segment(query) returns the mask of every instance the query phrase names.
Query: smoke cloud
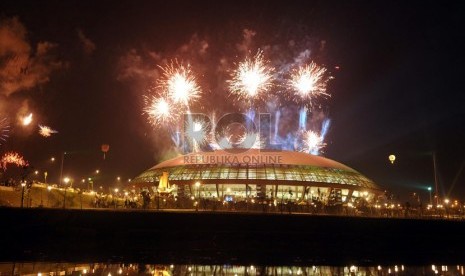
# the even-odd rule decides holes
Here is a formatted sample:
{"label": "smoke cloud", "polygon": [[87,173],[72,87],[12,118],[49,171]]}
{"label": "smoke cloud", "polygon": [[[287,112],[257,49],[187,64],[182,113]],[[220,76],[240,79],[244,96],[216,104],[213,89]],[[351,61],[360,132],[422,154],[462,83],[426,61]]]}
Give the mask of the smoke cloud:
{"label": "smoke cloud", "polygon": [[121,81],[132,80],[140,80],[151,81],[155,79],[159,76],[159,71],[156,66],[158,60],[160,62],[161,56],[154,52],[141,53],[135,49],[130,49],[127,53],[120,57],[118,63],[118,67],[117,80]]}
{"label": "smoke cloud", "polygon": [[205,67],[205,61],[208,57],[209,43],[204,39],[200,39],[198,35],[196,34],[191,36],[190,40],[173,51],[169,53],[152,51],[145,49],[139,50],[132,48],[119,58],[117,69],[117,80],[122,81],[134,80],[152,82],[158,78],[161,74],[161,69],[157,66],[162,66],[175,59],[180,62],[184,61],[188,61],[191,65],[195,64],[196,72],[199,74],[203,74],[202,67]]}
{"label": "smoke cloud", "polygon": [[18,18],[14,17],[0,21],[0,95],[8,96],[19,91],[31,89],[39,85],[49,82],[52,72],[63,67],[63,62],[58,60],[53,54],[54,50],[57,48],[57,44],[45,41],[33,46],[27,41],[27,30]]}
{"label": "smoke cloud", "polygon": [[241,52],[246,55],[249,51],[249,49],[251,49],[254,36],[256,35],[256,32],[253,30],[247,29],[247,28],[243,30],[243,39],[241,43],[237,44],[236,45],[237,50],[240,52]]}
{"label": "smoke cloud", "polygon": [[86,36],[81,29],[77,29],[77,31],[78,37],[81,43],[81,45],[85,54],[90,55],[96,50],[96,46],[95,43]]}

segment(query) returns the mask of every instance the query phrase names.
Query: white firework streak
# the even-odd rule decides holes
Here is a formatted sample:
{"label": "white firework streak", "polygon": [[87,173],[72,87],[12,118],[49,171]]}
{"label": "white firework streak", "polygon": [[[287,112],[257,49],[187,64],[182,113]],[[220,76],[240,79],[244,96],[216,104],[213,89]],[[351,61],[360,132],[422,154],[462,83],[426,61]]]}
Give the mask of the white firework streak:
{"label": "white firework streak", "polygon": [[2,145],[2,142],[6,142],[7,138],[8,140],[9,134],[10,126],[8,121],[7,118],[4,118],[0,119],[0,145]]}

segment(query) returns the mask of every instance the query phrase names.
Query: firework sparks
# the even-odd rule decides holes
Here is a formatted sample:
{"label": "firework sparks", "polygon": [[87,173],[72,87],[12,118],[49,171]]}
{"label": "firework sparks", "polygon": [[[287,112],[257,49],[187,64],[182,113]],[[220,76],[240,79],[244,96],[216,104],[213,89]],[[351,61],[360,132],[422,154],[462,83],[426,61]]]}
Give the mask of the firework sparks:
{"label": "firework sparks", "polygon": [[303,100],[310,99],[314,96],[318,95],[329,96],[326,92],[326,88],[329,78],[326,77],[326,68],[319,66],[312,62],[308,65],[301,67],[294,71],[289,82],[297,97]]}
{"label": "firework sparks", "polygon": [[243,136],[239,139],[240,141],[240,146],[241,148],[254,149],[260,149],[264,147],[264,142],[261,138],[259,134],[260,133],[251,132],[247,132],[242,135]]}
{"label": "firework sparks", "polygon": [[173,106],[168,99],[164,97],[144,96],[145,106],[142,112],[148,115],[148,120],[152,125],[157,126],[161,124],[170,122],[177,118],[176,113]]}
{"label": "firework sparks", "polygon": [[28,162],[18,153],[14,152],[8,152],[6,153],[5,153],[0,161],[0,165],[5,171],[6,169],[6,165],[9,164],[13,164],[19,167],[23,167],[28,166]]}
{"label": "firework sparks", "polygon": [[31,112],[29,115],[25,116],[21,119],[21,121],[24,127],[25,126],[31,125],[29,124],[32,122],[32,118],[33,114]]}
{"label": "firework sparks", "polygon": [[58,131],[54,130],[47,126],[45,126],[39,125],[39,134],[44,137],[49,137],[53,134],[58,133]]}
{"label": "firework sparks", "polygon": [[[237,64],[226,83],[228,87],[228,94],[234,98],[235,104],[248,107],[247,115],[253,121],[260,119],[255,113],[264,110],[276,114],[274,122],[267,122],[274,134],[272,140],[262,140],[258,133],[246,133],[250,128],[249,121],[243,129],[228,128],[222,129],[218,134],[211,131],[217,127],[210,125],[191,117],[190,121],[184,123],[184,134],[180,129],[183,123],[179,120],[185,114],[191,114],[197,105],[191,105],[196,101],[200,101],[202,94],[191,66],[187,62],[183,65],[175,60],[170,62],[165,66],[159,66],[162,72],[161,77],[155,81],[154,90],[144,96],[145,104],[142,112],[148,116],[148,122],[157,128],[166,129],[170,134],[175,147],[181,152],[197,152],[203,149],[258,148],[275,147],[274,143],[281,144],[284,149],[291,150],[298,150],[317,155],[326,145],[324,142],[326,133],[329,126],[329,120],[323,122],[321,131],[306,131],[310,121],[312,128],[321,118],[316,118],[312,109],[315,104],[314,100],[320,97],[329,97],[327,90],[328,81],[332,78],[326,68],[311,62],[304,64],[304,59],[298,62],[301,66],[289,71],[293,65],[280,66],[279,73],[275,72],[275,68],[271,66],[271,61],[265,58],[262,51],[258,51],[255,56],[250,56]],[[277,94],[274,87],[284,73],[283,85],[291,99],[298,107],[294,109],[285,107],[288,102],[284,103],[279,102],[283,97]],[[298,129],[292,129],[290,122],[298,119]],[[291,118],[296,110],[300,110],[297,118]]]}
{"label": "firework sparks", "polygon": [[4,143],[7,139],[9,135],[9,129],[10,127],[7,119],[6,118],[2,118],[1,120],[0,118],[0,144],[1,146],[3,141]]}
{"label": "firework sparks", "polygon": [[165,67],[159,67],[163,70],[164,79],[160,80],[160,85],[163,90],[168,92],[169,96],[174,103],[180,103],[188,106],[190,102],[197,100],[200,96],[201,91],[191,70],[190,65],[184,66],[172,63]]}
{"label": "firework sparks", "polygon": [[247,59],[239,64],[238,68],[234,71],[232,80],[228,81],[229,85],[230,91],[235,94],[240,98],[253,99],[260,97],[262,93],[268,91],[272,86],[272,75],[273,69],[266,64],[268,63],[264,60],[262,52],[258,52],[256,56],[252,59]]}
{"label": "firework sparks", "polygon": [[310,130],[304,133],[303,147],[301,151],[314,154],[318,154],[319,151],[326,146],[326,143],[324,143],[323,137],[318,134],[317,133]]}

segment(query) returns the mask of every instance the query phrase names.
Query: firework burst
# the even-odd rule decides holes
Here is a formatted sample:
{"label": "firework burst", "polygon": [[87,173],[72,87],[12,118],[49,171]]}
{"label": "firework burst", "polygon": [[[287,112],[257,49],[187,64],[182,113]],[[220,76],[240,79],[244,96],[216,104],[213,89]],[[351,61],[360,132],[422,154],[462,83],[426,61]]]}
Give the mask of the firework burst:
{"label": "firework burst", "polygon": [[149,123],[155,126],[160,126],[158,125],[172,122],[177,119],[177,112],[173,104],[165,97],[148,96],[144,96],[145,106],[142,113],[147,114]]}
{"label": "firework burst", "polygon": [[18,153],[14,152],[8,152],[4,154],[0,161],[0,165],[5,171],[6,169],[7,164],[13,164],[19,167],[23,167],[28,166],[28,162]]}
{"label": "firework burst", "polygon": [[314,154],[318,154],[319,151],[326,146],[326,143],[324,143],[324,138],[320,135],[317,133],[310,130],[304,133],[303,146],[301,151]]}
{"label": "firework burst", "polygon": [[32,118],[33,114],[31,112],[29,115],[25,116],[22,119],[21,117],[21,121],[23,125],[23,126],[27,126],[30,125],[31,121],[32,123]]}
{"label": "firework burst", "polygon": [[263,93],[269,90],[272,86],[272,74],[273,70],[272,67],[268,66],[268,62],[263,58],[263,54],[259,51],[253,59],[247,59],[239,64],[238,68],[233,72],[231,81],[229,79],[229,88],[231,92],[240,98],[251,100],[261,97]]}
{"label": "firework burst", "polygon": [[159,84],[163,91],[167,92],[170,98],[175,104],[180,103],[186,106],[189,106],[189,103],[196,101],[200,96],[201,92],[200,88],[197,83],[194,75],[189,64],[186,66],[176,64],[172,62],[171,64],[165,67],[159,67],[162,69],[164,78],[159,81]]}
{"label": "firework burst", "polygon": [[329,79],[326,73],[327,72],[326,68],[318,66],[313,61],[310,64],[299,68],[292,73],[289,83],[291,87],[295,94],[297,101],[303,101],[312,99],[315,96],[321,95],[324,96],[330,96],[326,92],[327,83]]}
{"label": "firework burst", "polygon": [[[280,66],[283,61],[269,60],[265,58],[263,52],[259,50],[256,55],[252,55],[234,65],[231,71],[223,67],[221,72],[229,71],[231,75],[226,82],[229,97],[233,98],[234,104],[247,109],[246,115],[254,124],[262,118],[258,112],[276,113],[273,124],[271,115],[266,124],[270,124],[270,131],[275,134],[268,140],[262,140],[259,134],[247,133],[250,129],[249,122],[241,129],[226,127],[218,130],[214,120],[206,122],[198,121],[192,115],[190,119],[183,114],[194,114],[198,111],[196,101],[208,104],[210,99],[201,99],[202,93],[193,70],[188,63],[179,63],[175,60],[170,61],[165,65],[159,66],[161,73],[160,77],[154,81],[154,85],[144,99],[143,114],[148,116],[148,122],[156,128],[162,129],[167,131],[178,151],[183,153],[196,152],[204,149],[257,148],[275,147],[273,141],[282,145],[283,149],[303,151],[309,153],[316,154],[325,147],[324,138],[330,123],[323,124],[321,131],[308,131],[309,121],[313,127],[323,118],[316,118],[314,107],[316,98],[331,96],[327,92],[327,83],[332,78],[326,68],[310,61],[305,63],[310,53],[309,49],[305,51],[306,55],[295,58],[293,62]],[[298,128],[294,130],[292,120],[298,120]],[[222,108],[221,103],[210,101],[217,108]],[[284,97],[280,94],[280,90],[286,92]],[[271,64],[277,64],[276,70]],[[183,122],[183,117],[188,119]],[[211,129],[216,129],[214,134]],[[227,66],[227,62],[221,66]]]}
{"label": "firework burst", "polygon": [[39,125],[39,134],[44,137],[49,137],[53,134],[58,133],[58,131],[54,130],[47,126]]}
{"label": "firework burst", "polygon": [[0,120],[0,144],[1,146],[3,142],[7,142],[6,141],[9,136],[9,132],[10,128],[9,123],[7,119],[8,118],[3,118],[1,119]]}

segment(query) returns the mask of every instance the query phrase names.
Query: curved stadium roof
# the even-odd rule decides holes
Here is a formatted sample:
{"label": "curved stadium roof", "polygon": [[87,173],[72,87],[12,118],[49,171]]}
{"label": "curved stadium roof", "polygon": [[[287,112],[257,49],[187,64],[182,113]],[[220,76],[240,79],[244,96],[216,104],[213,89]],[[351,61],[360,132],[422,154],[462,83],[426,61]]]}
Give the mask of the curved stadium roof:
{"label": "curved stadium roof", "polygon": [[301,152],[287,151],[273,151],[254,149],[244,150],[239,149],[235,150],[218,150],[210,152],[193,153],[176,157],[172,159],[162,162],[139,175],[132,181],[136,183],[152,183],[157,181],[163,172],[168,172],[170,184],[192,184],[199,180],[205,184],[270,184],[309,185],[342,188],[362,188],[381,191],[382,189],[372,181],[350,167],[330,159]]}

